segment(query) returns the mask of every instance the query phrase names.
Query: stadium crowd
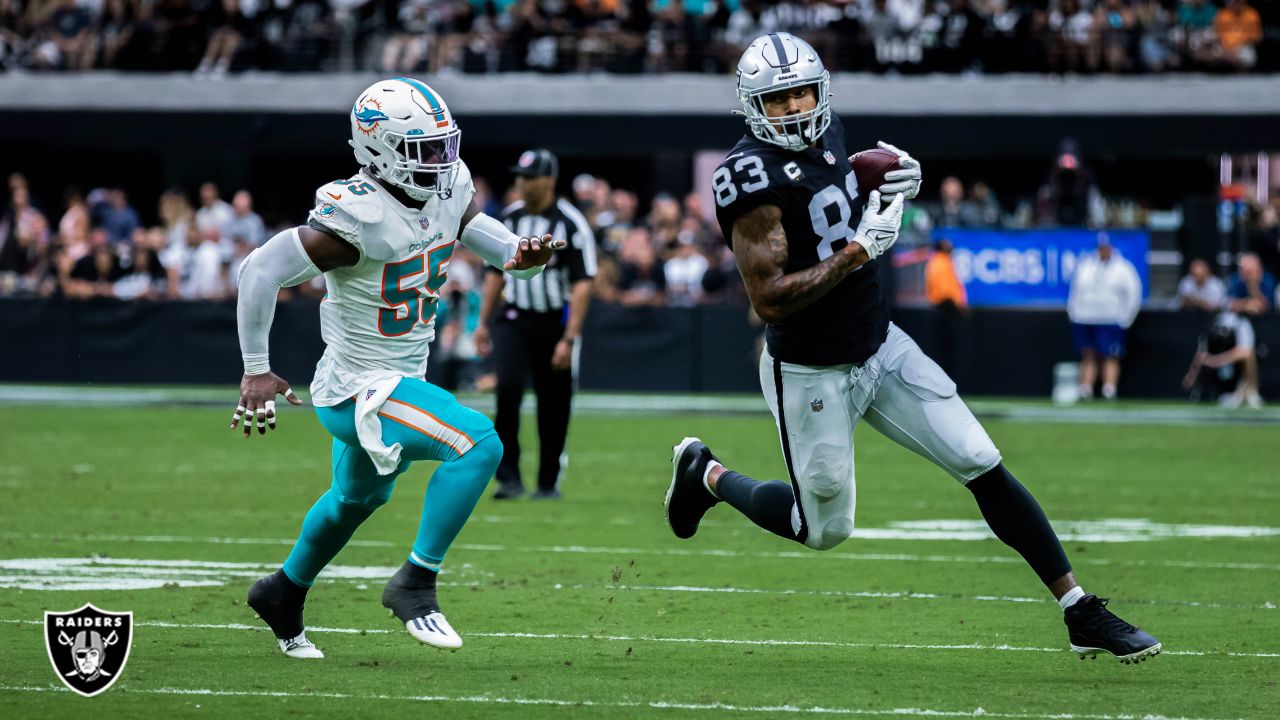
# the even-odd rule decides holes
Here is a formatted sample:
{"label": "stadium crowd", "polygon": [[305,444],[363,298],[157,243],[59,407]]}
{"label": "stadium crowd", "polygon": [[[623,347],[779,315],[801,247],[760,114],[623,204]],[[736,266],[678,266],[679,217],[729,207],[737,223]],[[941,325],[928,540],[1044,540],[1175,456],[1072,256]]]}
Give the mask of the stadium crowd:
{"label": "stadium crowd", "polygon": [[[85,194],[67,187],[58,206],[31,190],[25,177],[15,172],[8,177],[7,195],[0,209],[0,295],[80,298],[111,297],[126,300],[219,300],[234,296],[236,271],[243,258],[275,232],[296,223],[296,216],[270,225],[255,211],[251,192],[243,189],[225,196],[214,182],[203,183],[192,197],[180,187],[160,195],[152,211],[140,212],[123,188],[96,188]],[[701,196],[658,193],[644,207],[636,192],[612,186],[608,179],[582,174],[572,179],[570,199],[585,215],[595,232],[601,260],[595,290],[600,299],[625,305],[692,305],[709,302],[746,302],[732,256]],[[930,246],[933,227],[1134,227],[1144,225],[1144,210],[1126,198],[1104,198],[1085,174],[1065,176],[1054,169],[1037,192],[1006,207],[982,179],[965,184],[956,176],[945,177],[907,211],[897,250],[905,256]],[[1257,265],[1259,290],[1267,302],[1256,301],[1241,312],[1271,312],[1280,304],[1273,277],[1280,276],[1280,199],[1251,208],[1246,235],[1250,260],[1242,260],[1242,273]],[[476,178],[478,198],[487,213],[496,216],[515,198],[514,187],[497,196],[483,178]],[[478,259],[464,254],[451,265],[450,277],[468,293],[481,272]],[[1194,264],[1178,295],[1202,298],[1213,294],[1214,274],[1200,277]],[[300,292],[318,297],[324,293],[319,283]],[[1231,297],[1239,298],[1241,284],[1234,283]]]}
{"label": "stadium crowd", "polygon": [[209,78],[246,69],[295,71],[374,70],[390,73],[507,72],[730,72],[745,44],[761,33],[782,29],[809,39],[835,71],[964,72],[1139,73],[1190,70],[1227,71],[1276,70],[1280,65],[1280,0],[627,0],[0,0],[0,68],[79,71],[100,68],[141,71],[193,71]]}

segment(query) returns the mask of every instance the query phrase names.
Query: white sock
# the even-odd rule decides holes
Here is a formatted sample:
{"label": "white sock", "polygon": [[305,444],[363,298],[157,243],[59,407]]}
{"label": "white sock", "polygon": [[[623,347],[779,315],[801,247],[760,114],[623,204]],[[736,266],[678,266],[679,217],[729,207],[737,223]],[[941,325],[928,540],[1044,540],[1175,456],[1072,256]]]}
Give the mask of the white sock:
{"label": "white sock", "polygon": [[1081,587],[1077,586],[1071,589],[1058,600],[1060,607],[1065,610],[1083,598],[1086,594]]}
{"label": "white sock", "polygon": [[1102,387],[1102,396],[1106,399],[1112,399],[1116,398],[1117,394],[1116,386],[1112,384],[1104,384]]}
{"label": "white sock", "polygon": [[717,467],[723,467],[722,464],[717,461],[712,460],[707,466],[702,477],[702,481],[706,490],[716,497],[719,497],[711,487],[708,481],[711,471]]}

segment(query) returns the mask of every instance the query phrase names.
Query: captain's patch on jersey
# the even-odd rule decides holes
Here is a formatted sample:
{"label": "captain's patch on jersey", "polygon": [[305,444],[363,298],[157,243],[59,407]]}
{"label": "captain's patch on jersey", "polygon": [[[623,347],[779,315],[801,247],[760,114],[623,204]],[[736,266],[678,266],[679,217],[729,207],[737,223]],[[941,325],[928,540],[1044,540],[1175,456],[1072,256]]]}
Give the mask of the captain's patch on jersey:
{"label": "captain's patch on jersey", "polygon": [[793,181],[799,181],[803,176],[803,171],[801,170],[796,162],[790,162],[783,166],[784,174]]}

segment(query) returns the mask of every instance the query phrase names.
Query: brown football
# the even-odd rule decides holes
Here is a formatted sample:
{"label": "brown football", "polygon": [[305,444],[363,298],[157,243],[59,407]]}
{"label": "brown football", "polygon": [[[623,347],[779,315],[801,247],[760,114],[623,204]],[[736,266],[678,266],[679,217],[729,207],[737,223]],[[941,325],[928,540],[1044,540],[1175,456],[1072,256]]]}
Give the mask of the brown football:
{"label": "brown football", "polygon": [[885,173],[898,168],[898,155],[888,150],[873,148],[855,153],[850,159],[857,181],[859,195],[867,198],[871,191],[876,189],[885,183],[884,177]]}

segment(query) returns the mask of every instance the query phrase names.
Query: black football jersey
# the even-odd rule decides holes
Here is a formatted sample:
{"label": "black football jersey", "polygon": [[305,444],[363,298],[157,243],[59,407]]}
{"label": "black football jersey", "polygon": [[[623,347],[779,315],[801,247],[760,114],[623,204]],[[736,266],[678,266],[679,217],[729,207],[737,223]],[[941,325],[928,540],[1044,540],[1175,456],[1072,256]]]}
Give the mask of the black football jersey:
{"label": "black football jersey", "polygon": [[[834,117],[817,145],[797,153],[765,142],[748,133],[732,150],[712,176],[718,218],[725,240],[732,246],[733,224],[744,214],[763,205],[778,206],[788,245],[785,273],[793,273],[816,265],[853,241],[866,198],[848,161],[842,124]],[[879,278],[879,261],[873,260],[861,266],[814,303],[766,329],[766,340],[771,356],[785,362],[808,365],[831,365],[863,362],[876,352],[886,337],[889,322],[887,293]]]}

